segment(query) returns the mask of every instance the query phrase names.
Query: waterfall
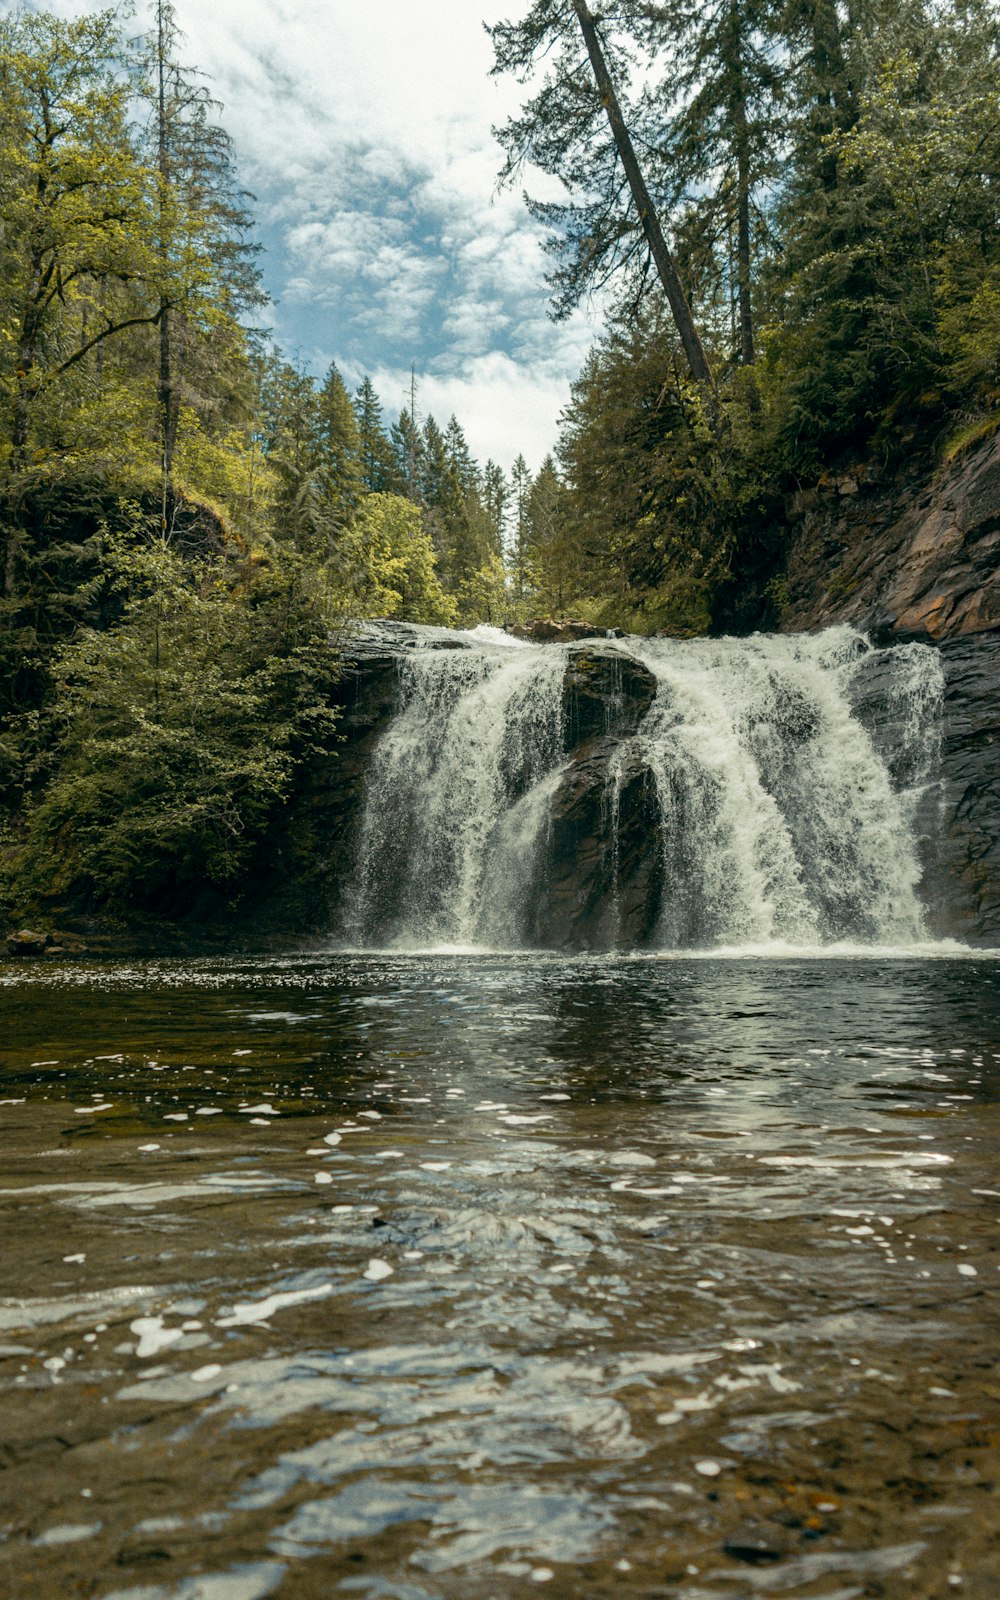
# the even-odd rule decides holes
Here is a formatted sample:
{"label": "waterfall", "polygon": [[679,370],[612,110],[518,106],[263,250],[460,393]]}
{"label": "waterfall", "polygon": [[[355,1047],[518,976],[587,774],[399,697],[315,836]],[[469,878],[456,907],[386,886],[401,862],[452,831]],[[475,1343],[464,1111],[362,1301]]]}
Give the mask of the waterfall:
{"label": "waterfall", "polygon": [[[942,682],[936,651],[915,645],[878,651],[848,626],[815,635],[685,641],[626,639],[577,646],[520,644],[486,628],[442,642],[439,633],[401,654],[399,708],[380,737],[368,773],[346,932],[356,946],[512,948],[528,945],[673,949],[780,944],[813,947],[843,942],[911,947],[924,940],[919,824],[934,796]],[[581,661],[601,683],[598,721],[575,714],[572,684]],[[630,705],[625,668],[646,696]]]}
{"label": "waterfall", "polygon": [[523,904],[562,753],[562,684],[565,662],[561,651],[484,643],[465,650],[416,650],[402,663],[402,706],[379,743],[368,781],[369,797],[361,829],[359,880],[355,890],[354,933],[362,942],[441,945],[516,944],[523,938]]}

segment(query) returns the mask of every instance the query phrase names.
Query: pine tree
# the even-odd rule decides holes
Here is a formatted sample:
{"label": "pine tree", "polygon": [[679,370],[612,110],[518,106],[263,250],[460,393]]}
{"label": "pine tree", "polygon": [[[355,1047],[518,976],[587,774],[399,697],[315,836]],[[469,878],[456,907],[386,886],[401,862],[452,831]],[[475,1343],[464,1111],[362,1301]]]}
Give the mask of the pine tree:
{"label": "pine tree", "polygon": [[464,493],[474,493],[479,489],[480,476],[478,467],[472,456],[463,429],[453,414],[449,419],[444,435],[444,447],[449,466]]}
{"label": "pine tree", "polygon": [[357,390],[353,402],[358,432],[363,486],[367,493],[403,493],[406,480],[401,476],[383,420],[382,406],[370,379],[366,376]]}
{"label": "pine tree", "polygon": [[531,485],[526,509],[527,539],[532,579],[536,601],[544,612],[556,616],[565,615],[568,603],[578,590],[581,578],[577,553],[569,536],[570,526],[566,511],[566,491],[559,478],[553,456],[548,454]]}
{"label": "pine tree", "polygon": [[510,500],[510,491],[503,468],[491,459],[486,462],[483,473],[482,502],[488,519],[490,547],[491,551],[502,560],[505,552],[508,505]]}
{"label": "pine tree", "polygon": [[405,408],[400,412],[397,422],[390,428],[390,443],[393,454],[395,475],[408,498],[417,505],[421,503],[421,477],[423,469],[423,441],[420,430],[409,409]]}
{"label": "pine tree", "polygon": [[[182,67],[175,57],[181,38],[171,0],[157,0],[155,25],[149,44],[147,91],[153,107],[151,135],[157,178],[157,245],[160,281],[158,374],[163,528],[167,529],[182,406],[202,399],[207,385],[198,381],[204,365],[215,368],[222,325],[265,301],[255,261],[259,249],[246,238],[251,226],[247,195],[238,187],[231,140],[212,119],[219,108],[195,73]],[[213,353],[209,356],[206,335],[212,337]]]}
{"label": "pine tree", "polygon": [[711,253],[722,256],[725,275],[732,284],[736,327],[735,349],[744,366],[755,361],[753,293],[755,257],[752,218],[755,193],[776,171],[776,156],[783,134],[781,99],[783,84],[775,0],[723,0],[710,7],[693,7],[685,0],[649,6],[644,37],[654,61],[665,60],[667,74],[650,96],[648,107],[665,130],[658,141],[661,164],[687,197],[688,215],[698,233],[711,239]]}
{"label": "pine tree", "polygon": [[332,364],[317,398],[318,424],[320,458],[317,470],[317,485],[328,527],[334,539],[345,528],[359,505],[363,492],[363,471],[361,441],[355,414],[337,367]]}
{"label": "pine tree", "polygon": [[519,453],[512,466],[510,481],[511,521],[511,543],[510,566],[515,604],[520,608],[532,589],[531,575],[530,530],[528,509],[532,480],[530,470],[523,455]]}
{"label": "pine tree", "polygon": [[315,384],[308,374],[288,364],[276,352],[266,364],[262,386],[264,452],[275,483],[271,512],[276,539],[293,545],[300,553],[327,551],[330,542],[318,488],[323,456],[321,410]]}

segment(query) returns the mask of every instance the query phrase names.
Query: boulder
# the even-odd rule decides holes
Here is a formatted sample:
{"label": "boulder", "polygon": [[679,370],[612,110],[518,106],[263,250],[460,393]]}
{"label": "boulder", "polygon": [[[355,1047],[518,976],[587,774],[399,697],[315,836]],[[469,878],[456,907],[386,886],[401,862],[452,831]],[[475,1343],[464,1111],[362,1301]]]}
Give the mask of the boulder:
{"label": "boulder", "polygon": [[564,684],[564,731],[567,751],[591,737],[607,735],[625,738],[635,732],[657,693],[655,675],[635,658],[610,646],[595,646],[572,651],[568,660]]}
{"label": "boulder", "polygon": [[535,643],[572,643],[587,639],[614,637],[614,631],[578,620],[545,618],[532,620],[522,624],[505,625],[505,630],[513,637]]}
{"label": "boulder", "polygon": [[658,811],[652,776],[636,752],[609,737],[587,741],[575,751],[553,798],[546,871],[538,886],[534,934],[538,943],[549,948],[606,949],[618,946],[634,947],[649,943],[658,922],[663,882]]}
{"label": "boulder", "polygon": [[32,957],[44,955],[52,945],[52,935],[26,929],[22,929],[9,933],[6,940],[8,954],[15,957]]}

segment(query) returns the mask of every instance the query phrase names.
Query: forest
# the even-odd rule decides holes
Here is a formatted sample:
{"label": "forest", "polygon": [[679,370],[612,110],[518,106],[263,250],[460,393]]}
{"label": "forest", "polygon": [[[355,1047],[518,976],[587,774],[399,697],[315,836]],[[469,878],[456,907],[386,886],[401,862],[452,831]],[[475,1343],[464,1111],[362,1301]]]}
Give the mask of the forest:
{"label": "forest", "polygon": [[524,16],[491,29],[496,71],[525,85],[521,113],[499,129],[503,184],[528,185],[538,171],[561,180],[562,200],[525,198],[547,236],[553,316],[599,305],[604,327],[566,402],[557,451],[539,464],[476,462],[458,419],[386,414],[370,380],[350,393],[336,367],[317,378],[270,344],[250,197],[209,87],[187,61],[172,8],[161,0],[151,34],[136,41],[117,11],[68,19],[22,10],[0,22],[0,907],[12,919],[64,903],[119,917],[190,910],[205,889],[236,905],[263,847],[271,848],[309,764],[336,753],[338,649],[356,621],[374,616],[464,626],[564,615],[634,632],[691,635],[767,625],[781,596],[788,498],[849,464],[875,462],[883,473],[921,452],[947,460],[1000,426],[1000,21],[990,1],[721,0],[709,7],[615,0],[593,15],[582,0],[536,0]]}

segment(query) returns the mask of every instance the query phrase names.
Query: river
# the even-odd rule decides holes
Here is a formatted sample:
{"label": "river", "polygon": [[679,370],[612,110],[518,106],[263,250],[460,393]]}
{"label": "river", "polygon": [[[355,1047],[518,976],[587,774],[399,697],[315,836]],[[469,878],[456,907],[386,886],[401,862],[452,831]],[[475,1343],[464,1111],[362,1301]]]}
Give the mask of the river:
{"label": "river", "polygon": [[2,1187],[2,1593],[14,1600],[331,1600],[509,1600],[539,1591],[566,1600],[716,1600],[995,1599],[998,1587],[1000,963],[941,949],[798,957],[323,954],[293,958],[0,967]]}

